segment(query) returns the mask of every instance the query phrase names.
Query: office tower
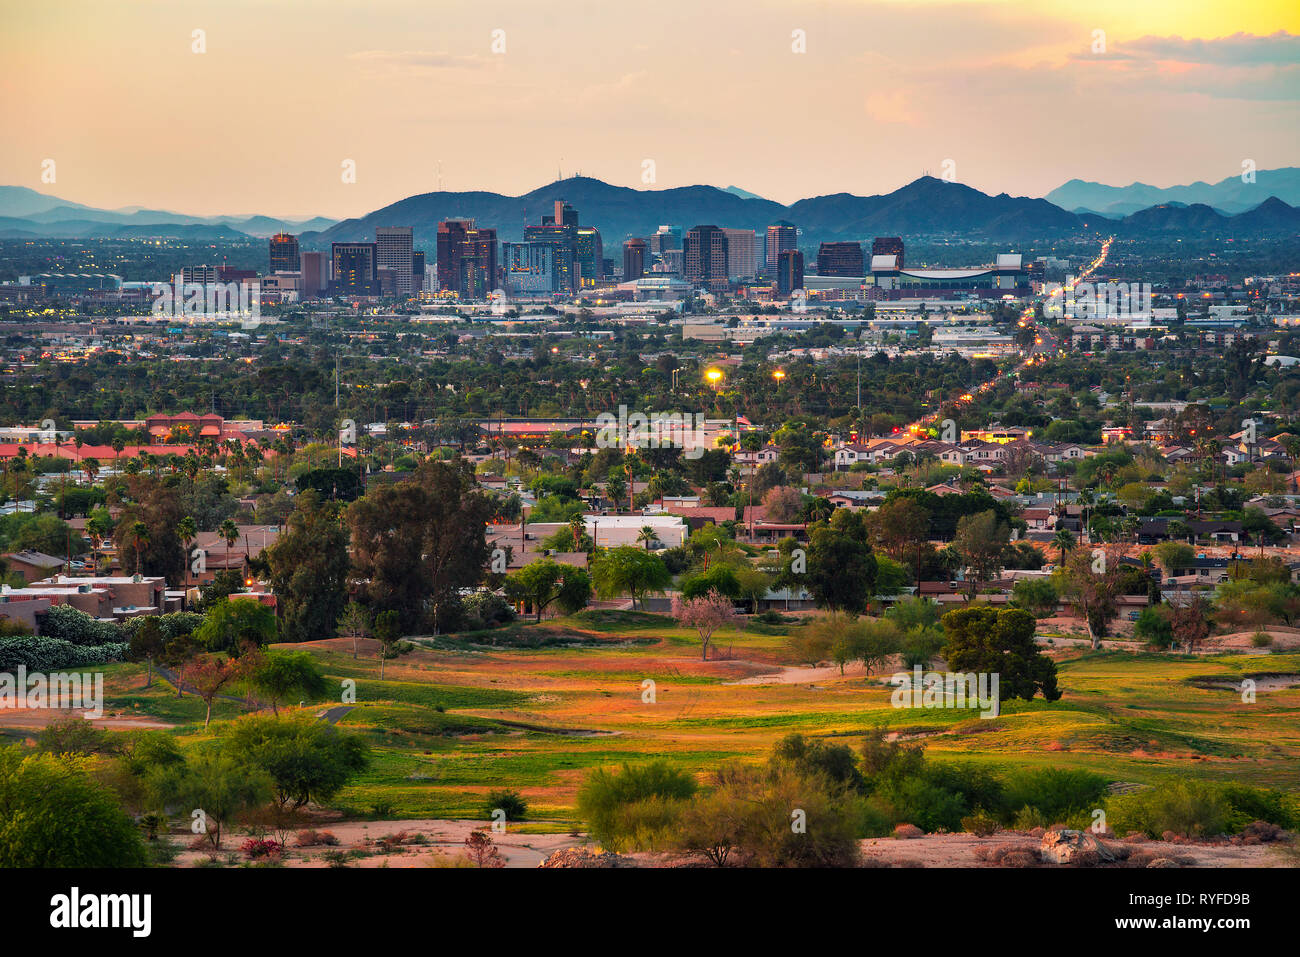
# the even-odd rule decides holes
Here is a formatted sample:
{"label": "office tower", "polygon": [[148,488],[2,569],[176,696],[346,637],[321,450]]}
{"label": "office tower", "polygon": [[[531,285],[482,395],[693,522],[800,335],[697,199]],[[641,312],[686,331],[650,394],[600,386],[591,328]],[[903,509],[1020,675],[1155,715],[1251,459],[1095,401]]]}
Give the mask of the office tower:
{"label": "office tower", "polygon": [[269,239],[269,272],[273,274],[277,272],[297,272],[301,269],[299,243],[297,237],[280,231]]}
{"label": "office tower", "polygon": [[411,227],[377,227],[375,231],[376,263],[378,269],[391,270],[393,274],[393,296],[410,296],[412,292],[413,231]]}
{"label": "office tower", "polygon": [[549,294],[555,291],[557,245],[547,242],[504,242],[502,246],[502,265],[507,293],[514,294]]}
{"label": "office tower", "polygon": [[422,291],[425,287],[424,283],[425,275],[425,253],[420,250],[415,250],[412,255],[412,286],[414,292]]}
{"label": "office tower", "polygon": [[[578,211],[564,201],[554,201],[554,213],[550,218],[550,225],[578,227],[579,223],[579,216]],[[542,224],[546,224],[545,217]]]}
{"label": "office tower", "polygon": [[599,284],[603,279],[603,245],[601,235],[595,227],[587,226],[575,226],[574,231],[575,255],[578,272],[578,284],[580,288],[591,288]]}
{"label": "office tower", "polygon": [[727,236],[722,229],[714,225],[697,225],[689,230],[684,238],[683,249],[684,274],[687,281],[703,286],[710,291],[726,291],[728,284]]}
{"label": "office tower", "polygon": [[555,247],[554,268],[555,281],[553,291],[559,293],[571,293],[577,289],[577,281],[576,276],[578,271],[576,227],[549,224],[525,226],[523,239],[527,242],[538,242],[547,243]]}
{"label": "office tower", "polygon": [[439,290],[459,291],[461,271],[460,261],[467,232],[475,228],[474,220],[448,220],[439,223],[437,233],[437,273]]}
{"label": "office tower", "polygon": [[331,289],[345,295],[376,295],[378,290],[378,280],[375,243],[333,243],[331,249]]}
{"label": "office tower", "polygon": [[649,245],[650,252],[656,256],[662,256],[665,252],[682,250],[682,230],[680,226],[666,225],[661,225],[650,238]]}
{"label": "office tower", "polygon": [[778,293],[783,296],[790,296],[794,290],[803,289],[804,275],[804,256],[798,249],[789,249],[782,251],[777,266],[777,281]]}
{"label": "office tower", "polygon": [[304,297],[315,297],[328,288],[329,268],[323,253],[303,251],[300,256],[301,266],[301,290]]}
{"label": "office tower", "polygon": [[182,281],[187,284],[198,283],[214,283],[218,281],[218,267],[202,265],[200,266],[185,266],[182,270]]}
{"label": "office tower", "polygon": [[624,282],[633,281],[642,277],[645,273],[645,267],[647,247],[645,240],[638,238],[632,238],[625,241],[623,245],[623,272],[622,277]]}
{"label": "office tower", "polygon": [[778,267],[780,253],[797,248],[797,228],[787,221],[780,221],[767,227],[766,234],[766,252],[765,267],[768,275],[774,275]]}
{"label": "office tower", "polygon": [[727,241],[728,271],[730,279],[751,279],[757,274],[756,251],[757,240],[755,230],[723,228]]}
{"label": "office tower", "polygon": [[460,273],[457,279],[456,290],[462,297],[472,299],[484,299],[498,287],[498,258],[496,229],[474,228],[466,231],[461,247],[458,266]]}
{"label": "office tower", "polygon": [[872,247],[872,256],[887,255],[892,255],[896,257],[896,268],[900,270],[904,268],[904,243],[900,237],[878,237],[873,240]]}
{"label": "office tower", "polygon": [[863,248],[860,243],[852,242],[831,242],[820,244],[817,256],[817,271],[820,276],[859,277],[865,276]]}

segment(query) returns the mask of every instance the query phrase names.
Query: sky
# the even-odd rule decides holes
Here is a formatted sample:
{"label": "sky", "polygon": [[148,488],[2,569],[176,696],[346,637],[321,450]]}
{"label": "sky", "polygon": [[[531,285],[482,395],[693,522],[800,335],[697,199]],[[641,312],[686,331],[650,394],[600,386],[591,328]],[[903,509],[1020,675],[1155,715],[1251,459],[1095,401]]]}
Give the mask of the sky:
{"label": "sky", "polygon": [[577,172],[637,189],[731,184],[781,202],[842,191],[865,195],[891,191],[925,173],[950,177],[989,193],[1040,196],[1069,179],[1165,186],[1237,175],[1249,159],[1259,170],[1300,165],[1300,4],[1292,0],[946,0],[738,0],[549,0],[545,3],[495,0],[6,0],[0,44],[0,181],[98,207],[142,206],[200,215],[354,216],[436,188],[519,194]]}

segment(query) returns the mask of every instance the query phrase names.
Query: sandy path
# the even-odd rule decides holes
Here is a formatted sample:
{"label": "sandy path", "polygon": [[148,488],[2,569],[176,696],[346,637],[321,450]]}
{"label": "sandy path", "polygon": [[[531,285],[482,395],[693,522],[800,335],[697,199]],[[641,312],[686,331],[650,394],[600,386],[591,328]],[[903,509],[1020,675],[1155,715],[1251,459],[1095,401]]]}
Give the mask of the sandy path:
{"label": "sandy path", "polygon": [[[823,680],[841,678],[840,668],[836,665],[829,666],[806,667],[786,666],[776,672],[757,675],[737,680],[721,682],[725,685],[763,685],[808,684]],[[865,667],[861,661],[846,664],[843,677],[864,677],[867,673]]]}
{"label": "sandy path", "polygon": [[[1021,833],[1007,832],[984,837],[963,833],[958,834],[928,835],[912,839],[883,838],[860,841],[864,857],[881,863],[928,867],[989,867],[975,858],[975,850],[981,847],[991,848],[1009,844],[1035,849],[1040,846],[1040,840]],[[1149,841],[1131,846],[1144,849],[1158,856],[1192,858],[1196,867],[1221,868],[1248,867],[1294,867],[1297,863],[1278,845],[1253,845],[1249,846],[1177,844],[1158,841]]]}
{"label": "sandy path", "polygon": [[42,708],[38,709],[20,708],[0,709],[0,727],[31,729],[42,729],[47,725],[55,721],[75,717],[83,718],[97,727],[113,729],[172,728],[173,724],[149,717],[107,713],[101,718],[84,718],[85,712],[77,709]]}

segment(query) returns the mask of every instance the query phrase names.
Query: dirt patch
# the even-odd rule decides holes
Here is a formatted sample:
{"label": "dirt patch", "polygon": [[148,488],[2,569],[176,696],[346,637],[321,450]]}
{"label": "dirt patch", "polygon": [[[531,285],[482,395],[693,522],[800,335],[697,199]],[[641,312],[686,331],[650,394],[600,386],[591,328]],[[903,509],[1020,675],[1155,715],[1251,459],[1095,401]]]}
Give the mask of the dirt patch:
{"label": "dirt patch", "polygon": [[24,708],[0,709],[0,728],[42,729],[52,722],[79,717],[100,728],[119,730],[154,728],[161,729],[172,728],[174,724],[154,718],[123,713],[108,713],[98,718],[85,718],[83,711],[75,709],[43,708],[38,709]]}

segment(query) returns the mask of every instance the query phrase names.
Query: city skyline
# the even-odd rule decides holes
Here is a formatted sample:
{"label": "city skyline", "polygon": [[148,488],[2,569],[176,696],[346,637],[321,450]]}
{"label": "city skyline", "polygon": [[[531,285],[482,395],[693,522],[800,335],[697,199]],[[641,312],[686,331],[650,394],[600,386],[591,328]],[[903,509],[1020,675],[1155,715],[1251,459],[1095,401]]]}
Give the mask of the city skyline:
{"label": "city skyline", "polygon": [[[1048,13],[1022,2],[763,4],[640,14],[574,1],[542,12],[484,3],[436,10],[395,0],[358,12],[340,5],[165,4],[144,0],[107,16],[91,5],[69,2],[13,11],[0,47],[7,59],[4,117],[25,136],[0,158],[0,181],[106,209],[137,205],[198,215],[356,216],[425,191],[484,189],[516,196],[559,177],[581,173],[617,185],[654,190],[700,184],[736,186],[781,203],[824,193],[882,194],[951,162],[954,178],[989,193],[1040,196],[1071,179],[1164,186],[1226,178],[1251,159],[1261,170],[1300,164],[1290,131],[1300,93],[1300,16],[1291,4],[1060,4]],[[55,182],[41,181],[45,160],[55,161]],[[355,162],[355,182],[343,182],[343,163]]]}

